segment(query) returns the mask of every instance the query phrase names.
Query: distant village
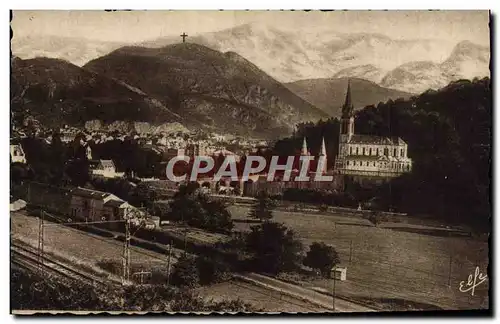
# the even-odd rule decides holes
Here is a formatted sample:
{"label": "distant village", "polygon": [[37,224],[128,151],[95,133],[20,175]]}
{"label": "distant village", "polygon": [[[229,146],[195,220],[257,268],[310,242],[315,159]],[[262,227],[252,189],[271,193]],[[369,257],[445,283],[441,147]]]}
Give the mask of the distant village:
{"label": "distant village", "polygon": [[[83,129],[66,125],[59,129],[47,129],[32,121],[22,127],[13,129],[10,148],[11,164],[28,164],[21,142],[27,137],[34,138],[49,146],[53,143],[53,136],[58,136],[60,143],[72,148],[73,156],[70,160],[85,160],[84,164],[76,164],[76,173],[88,173],[89,179],[127,179],[133,185],[140,182],[148,183],[164,191],[176,192],[181,184],[166,179],[166,166],[173,157],[181,157],[209,156],[215,160],[216,168],[220,167],[227,156],[231,156],[240,164],[250,155],[259,155],[271,159],[273,143],[260,139],[253,139],[224,134],[193,132],[177,125],[172,133],[162,129],[145,127],[130,131],[124,131],[119,128],[104,130],[95,128],[96,122],[88,122]],[[281,196],[288,190],[318,190],[322,192],[330,192],[336,195],[344,191],[346,177],[362,182],[374,180],[379,183],[412,171],[412,160],[407,156],[408,146],[401,138],[394,138],[355,134],[354,126],[354,109],[349,84],[340,122],[338,153],[329,169],[325,165],[320,171],[313,160],[307,171],[308,177],[317,173],[331,176],[332,181],[323,182],[311,180],[303,182],[281,181],[284,171],[272,182],[267,181],[267,168],[247,179],[236,181],[227,176],[215,182],[209,173],[196,180],[197,185],[208,194],[255,197],[263,191],[272,196]],[[132,208],[130,204],[113,195],[93,190],[78,188],[78,190],[70,190],[62,196],[81,196],[86,206],[102,206],[103,212],[96,215],[100,218],[109,218],[109,215],[125,215],[121,208]],[[86,219],[93,218],[93,212],[89,212],[89,208],[71,207],[76,199],[69,200],[64,210],[59,212]],[[293,178],[298,177],[302,166],[299,156],[311,156],[306,137],[297,153],[291,172]],[[319,155],[324,161],[328,160],[323,136]],[[132,166],[125,164],[133,160],[142,158],[142,175],[136,164]],[[42,189],[36,195],[25,193],[29,200],[38,199],[48,190]],[[54,196],[40,200],[41,205],[45,201],[59,201]],[[190,171],[189,167],[181,170],[184,174]],[[115,212],[105,212],[109,206]],[[278,163],[284,166],[286,158]],[[56,209],[61,208],[61,204],[57,203]],[[57,189],[56,196],[62,195]],[[87,182],[85,176],[82,185]],[[96,202],[93,197],[100,197]]]}

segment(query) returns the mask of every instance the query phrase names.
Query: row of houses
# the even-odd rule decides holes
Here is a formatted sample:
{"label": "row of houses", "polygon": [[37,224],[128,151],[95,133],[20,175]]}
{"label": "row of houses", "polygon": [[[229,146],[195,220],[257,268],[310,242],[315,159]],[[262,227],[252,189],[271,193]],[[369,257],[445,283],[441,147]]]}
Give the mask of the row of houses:
{"label": "row of houses", "polygon": [[159,225],[159,219],[150,217],[145,211],[132,205],[116,196],[110,193],[80,187],[76,188],[61,188],[39,183],[28,183],[26,186],[26,200],[28,204],[65,217],[70,221],[101,222],[110,222],[115,221],[130,220],[131,224],[137,226],[142,223],[148,228],[153,228]]}

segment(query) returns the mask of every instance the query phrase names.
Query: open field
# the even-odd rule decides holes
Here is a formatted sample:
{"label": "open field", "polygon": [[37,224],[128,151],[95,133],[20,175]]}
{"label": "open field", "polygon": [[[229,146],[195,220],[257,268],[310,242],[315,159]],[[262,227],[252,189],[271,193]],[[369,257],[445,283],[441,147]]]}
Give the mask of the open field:
{"label": "open field", "polygon": [[[123,244],[111,238],[106,238],[96,235],[91,234],[65,226],[49,226],[44,227],[44,250],[47,252],[56,251],[66,256],[70,260],[76,260],[89,266],[100,268],[100,264],[105,263],[122,264]],[[13,212],[11,215],[11,236],[34,247],[38,247],[38,218],[26,215],[22,212]],[[131,264],[132,271],[143,269],[167,268],[167,256],[159,253],[132,246],[130,250]],[[175,256],[170,259],[173,265],[176,261]],[[54,224],[47,221],[45,222],[49,224]]]}
{"label": "open field", "polygon": [[266,288],[260,287],[238,280],[233,280],[226,282],[196,289],[202,296],[208,299],[218,300],[219,299],[241,299],[266,312],[320,312],[331,311],[297,299]]}
{"label": "open field", "polygon": [[[488,243],[463,236],[454,236],[453,232],[448,236],[441,231],[436,235],[424,235],[414,231],[434,229],[419,225],[406,226],[399,223],[400,230],[386,228],[397,225],[386,223],[379,227],[369,226],[369,222],[360,218],[278,211],[274,211],[274,220],[283,223],[294,230],[303,241],[306,246],[315,241],[322,241],[335,247],[339,254],[342,266],[347,266],[347,281],[337,283],[337,292],[342,296],[371,301],[378,306],[390,309],[400,309],[408,306],[408,301],[413,305],[420,303],[419,307],[424,308],[424,304],[429,304],[445,309],[471,309],[488,307],[488,280],[477,287],[474,296],[469,293],[463,293],[458,290],[461,281],[466,280],[478,265],[482,273],[486,273],[488,265]],[[248,207],[238,206],[230,206],[237,229],[246,230],[252,225],[242,221],[247,219]],[[331,281],[318,280],[302,283],[309,286],[332,289]]]}

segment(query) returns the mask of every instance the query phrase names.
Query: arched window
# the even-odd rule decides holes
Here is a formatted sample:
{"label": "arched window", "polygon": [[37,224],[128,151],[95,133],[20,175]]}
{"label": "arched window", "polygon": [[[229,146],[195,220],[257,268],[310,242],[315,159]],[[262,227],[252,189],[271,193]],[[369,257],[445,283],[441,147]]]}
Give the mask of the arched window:
{"label": "arched window", "polygon": [[353,152],[353,148],[351,145],[350,149],[350,153],[352,156]]}
{"label": "arched window", "polygon": [[388,148],[384,148],[384,155],[387,156],[389,155],[389,151]]}
{"label": "arched window", "polygon": [[392,155],[397,156],[397,150],[398,149],[394,148],[394,154]]}
{"label": "arched window", "polygon": [[369,154],[371,157],[372,153],[372,149],[370,146],[369,150]]}
{"label": "arched window", "polygon": [[362,151],[364,156],[365,154],[365,148],[364,146],[362,150],[364,151]]}
{"label": "arched window", "polygon": [[356,147],[356,155],[359,155],[359,147]]}

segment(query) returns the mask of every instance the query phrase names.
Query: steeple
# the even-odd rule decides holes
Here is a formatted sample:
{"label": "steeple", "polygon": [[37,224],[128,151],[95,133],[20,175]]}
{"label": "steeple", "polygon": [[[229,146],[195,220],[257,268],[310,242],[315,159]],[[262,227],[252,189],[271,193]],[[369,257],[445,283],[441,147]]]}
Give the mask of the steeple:
{"label": "steeple", "polygon": [[[342,112],[340,130],[340,134],[339,143],[348,143],[351,139],[354,134],[354,108],[352,102],[350,80],[348,80],[347,91],[344,105],[342,107]],[[346,151],[346,147],[339,147],[339,152],[342,152],[342,149]]]}
{"label": "steeple", "polygon": [[347,93],[346,94],[345,102],[342,108],[342,117],[344,118],[348,118],[352,116],[354,110],[352,102],[351,95],[350,79],[348,79]]}
{"label": "steeple", "polygon": [[301,155],[309,155],[308,149],[307,148],[307,144],[306,137],[304,137],[303,142],[301,153]]}
{"label": "steeple", "polygon": [[326,156],[326,148],[324,138],[323,136],[322,141],[320,153],[320,156]]}

